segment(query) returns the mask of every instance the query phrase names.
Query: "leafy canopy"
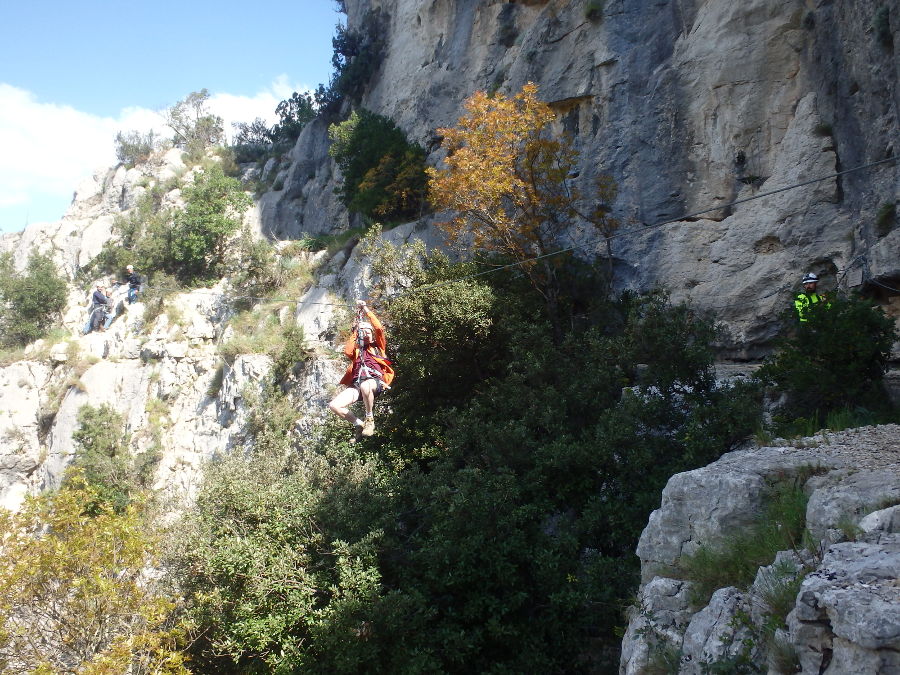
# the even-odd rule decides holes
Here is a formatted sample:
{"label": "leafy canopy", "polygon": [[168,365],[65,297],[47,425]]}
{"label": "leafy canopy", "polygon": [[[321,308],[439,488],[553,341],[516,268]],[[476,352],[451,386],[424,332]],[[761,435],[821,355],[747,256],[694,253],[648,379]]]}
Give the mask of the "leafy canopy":
{"label": "leafy canopy", "polygon": [[191,160],[198,161],[209,147],[222,143],[224,139],[223,119],[213,114],[208,109],[209,92],[205,88],[197,92],[192,92],[163,112],[165,122],[174,132],[173,142],[176,147],[184,149]]}
{"label": "leafy canopy", "polygon": [[828,303],[812,304],[804,315],[807,321],[796,323],[793,333],[782,340],[778,350],[759,371],[758,376],[786,394],[787,400],[776,414],[776,422],[787,432],[792,424],[806,419],[822,423],[829,414],[842,409],[864,408],[872,412],[884,412],[889,406],[883,387],[883,380],[893,344],[898,338],[893,320],[871,301],[851,296],[831,298]]}
{"label": "leafy canopy", "polygon": [[187,674],[184,657],[177,647],[185,630],[169,621],[175,604],[163,596],[145,571],[152,563],[156,542],[143,525],[135,505],[117,513],[75,475],[68,486],[55,493],[27,500],[18,514],[0,510],[0,554],[5,562],[0,568],[0,666],[4,673],[44,673],[75,672],[93,675],[113,675],[121,672]]}
{"label": "leafy canopy", "polygon": [[563,266],[559,274],[572,295],[573,318],[557,343],[541,297],[520,274],[509,270],[473,280],[471,263],[455,264],[418,246],[393,246],[372,234],[365,245],[382,283],[379,313],[387,322],[390,354],[401,375],[396,387],[377,403],[378,434],[351,446],[347,425],[333,421],[297,444],[285,378],[255,405],[248,446],[250,467],[241,456],[224,461],[208,474],[193,525],[185,529],[181,571],[202,639],[191,649],[195,662],[217,672],[375,673],[490,672],[603,672],[617,668],[621,611],[638,584],[637,540],[669,475],[716,459],[754,428],[759,407],[750,390],[717,386],[711,366],[714,324],[688,307],[672,305],[664,294],[608,302],[601,291],[603,278],[589,269]]}
{"label": "leafy canopy", "polygon": [[[428,168],[430,199],[437,210],[450,210],[456,215],[440,225],[452,241],[465,246],[496,253],[516,261],[524,261],[554,252],[561,233],[576,225],[587,225],[608,239],[619,223],[609,214],[616,192],[616,184],[608,175],[598,178],[590,209],[577,187],[569,178],[577,166],[578,154],[569,141],[551,137],[551,125],[557,117],[553,110],[537,98],[537,86],[529,82],[513,97],[476,91],[465,103],[466,114],[459,119],[456,127],[439,129],[447,155],[444,168]],[[522,265],[536,290],[544,297],[551,314],[555,313],[559,287],[553,259]]]}

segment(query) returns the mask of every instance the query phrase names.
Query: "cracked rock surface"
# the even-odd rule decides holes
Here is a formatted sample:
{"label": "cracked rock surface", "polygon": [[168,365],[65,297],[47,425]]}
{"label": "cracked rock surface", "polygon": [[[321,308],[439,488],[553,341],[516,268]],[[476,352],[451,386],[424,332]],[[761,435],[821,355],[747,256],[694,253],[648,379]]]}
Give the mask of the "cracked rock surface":
{"label": "cracked rock surface", "polygon": [[[771,447],[753,447],[729,453],[706,467],[672,476],[663,492],[660,508],[653,513],[637,547],[642,567],[642,583],[624,640],[620,673],[651,673],[663,649],[680,657],[680,673],[700,673],[713,664],[727,663],[741,653],[769,673],[791,672],[767,655],[771,650],[745,629],[749,623],[762,623],[768,579],[785,565],[804,574],[794,606],[775,635],[806,675],[858,673],[884,674],[900,672],[900,631],[900,424],[831,432]],[[762,514],[770,486],[787,481],[799,482],[809,497],[805,519],[813,540],[821,543],[816,554],[804,550],[778,552],[769,567],[762,568],[749,589],[725,588],[716,591],[706,607],[690,606],[691,581],[683,579],[678,562],[702,546],[714,546],[727,535],[749,525]]]}

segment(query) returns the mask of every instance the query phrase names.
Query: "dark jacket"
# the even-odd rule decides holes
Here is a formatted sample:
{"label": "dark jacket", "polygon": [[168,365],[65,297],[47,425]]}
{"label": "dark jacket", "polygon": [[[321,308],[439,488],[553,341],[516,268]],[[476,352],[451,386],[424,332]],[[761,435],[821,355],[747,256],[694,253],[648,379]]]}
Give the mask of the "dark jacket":
{"label": "dark jacket", "polygon": [[130,274],[126,275],[125,280],[130,288],[139,288],[141,283],[140,276],[133,272]]}
{"label": "dark jacket", "polygon": [[95,290],[91,297],[92,309],[98,306],[105,306],[109,304],[109,299],[104,293],[99,290]]}

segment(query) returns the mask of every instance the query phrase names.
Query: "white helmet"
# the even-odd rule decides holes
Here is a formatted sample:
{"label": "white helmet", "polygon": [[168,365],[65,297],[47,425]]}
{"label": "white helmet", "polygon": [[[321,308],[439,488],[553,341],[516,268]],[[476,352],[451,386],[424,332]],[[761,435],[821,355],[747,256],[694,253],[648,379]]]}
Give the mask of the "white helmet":
{"label": "white helmet", "polygon": [[816,274],[812,273],[808,273],[804,275],[802,280],[802,284],[813,283],[818,283],[819,280]]}

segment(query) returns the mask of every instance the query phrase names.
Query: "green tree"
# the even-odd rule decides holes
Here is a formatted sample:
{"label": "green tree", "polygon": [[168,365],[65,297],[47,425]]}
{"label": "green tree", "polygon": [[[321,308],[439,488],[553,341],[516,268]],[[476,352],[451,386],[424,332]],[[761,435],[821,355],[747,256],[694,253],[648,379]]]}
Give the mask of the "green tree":
{"label": "green tree", "polygon": [[115,139],[116,158],[128,168],[131,168],[140,163],[146,161],[157,148],[160,140],[152,130],[142,134],[137,131],[133,130],[127,133],[121,131],[117,132]]}
{"label": "green tree", "polygon": [[252,123],[236,122],[232,123],[236,133],[233,138],[232,148],[234,152],[236,162],[240,163],[257,161],[266,156],[273,149],[273,133],[262,118],[255,118]]}
{"label": "green tree", "polygon": [[76,451],[71,467],[77,470],[74,475],[75,480],[84,482],[95,491],[100,501],[111,506],[117,513],[121,513],[141,492],[149,487],[157,458],[152,452],[133,456],[130,451],[130,436],[127,432],[124,417],[110,406],[105,404],[98,407],[86,405],[79,409],[77,417],[78,426],[72,436]]}
{"label": "green tree", "polygon": [[33,251],[29,257],[25,270],[18,274],[13,266],[12,257],[9,253],[0,255],[0,336],[0,341],[7,346],[27,344],[43,336],[54,322],[58,320],[65,306],[67,297],[67,283],[58,271],[55,263],[50,256]]}
{"label": "green tree", "polygon": [[0,666],[4,673],[83,673],[87,675],[111,675],[124,672],[186,674],[185,660],[178,647],[185,628],[171,621],[174,602],[160,593],[158,586],[145,570],[154,563],[155,538],[146,530],[134,505],[118,513],[98,499],[98,495],[76,478],[59,492],[27,500],[17,514],[0,509],[0,554],[5,562],[0,569]]}
{"label": "green tree", "polygon": [[184,281],[218,278],[226,261],[228,238],[240,228],[242,217],[253,201],[242,189],[239,180],[225,176],[220,167],[214,165],[208,169],[197,173],[194,183],[184,188],[185,210],[174,213],[174,221],[168,243],[169,269]]}
{"label": "green tree", "polygon": [[279,122],[272,129],[272,135],[277,143],[284,145],[291,144],[295,141],[307,123],[316,117],[316,113],[312,96],[307,92],[302,93],[294,92],[289,99],[281,101],[276,108],[276,112],[279,116]]}
{"label": "green tree", "polygon": [[320,84],[314,96],[318,111],[327,115],[335,115],[345,99],[355,102],[359,101],[367,85],[382,63],[386,49],[387,24],[389,17],[382,9],[378,8],[368,11],[361,19],[359,31],[352,31],[338,23],[332,41],[334,52],[332,58],[333,73],[327,86]]}
{"label": "green tree", "polygon": [[352,113],[348,119],[329,128],[329,136],[332,142],[329,152],[340,168],[342,177],[341,198],[349,210],[374,218],[387,220],[410,219],[419,216],[425,199],[426,179],[424,168],[424,150],[408,141],[404,133],[390,119],[367,110],[363,109]]}
{"label": "green tree", "polygon": [[191,615],[197,624],[197,639],[192,643],[193,661],[208,672],[358,672],[364,670],[371,647],[366,641],[365,610],[381,591],[376,561],[381,534],[377,523],[384,513],[382,479],[374,463],[356,460],[348,456],[308,454],[301,463],[272,438],[249,454],[225,458],[209,466],[195,507],[181,526],[181,546],[174,562],[178,577],[189,598]]}
{"label": "green tree", "polygon": [[778,412],[776,421],[787,428],[793,421],[806,419],[822,423],[829,413],[847,408],[864,408],[874,412],[883,412],[890,406],[883,388],[883,377],[886,370],[892,345],[898,338],[894,321],[872,302],[858,297],[836,297],[827,303],[811,305],[805,316],[807,321],[797,323],[793,334],[782,340],[778,349],[759,371],[758,376],[785,394],[788,399]]}
{"label": "green tree", "polygon": [[198,161],[208,147],[222,143],[224,139],[223,121],[221,117],[211,114],[208,108],[209,92],[205,88],[197,92],[193,92],[163,112],[165,122],[174,132],[173,142],[176,147],[184,149],[192,161]]}

